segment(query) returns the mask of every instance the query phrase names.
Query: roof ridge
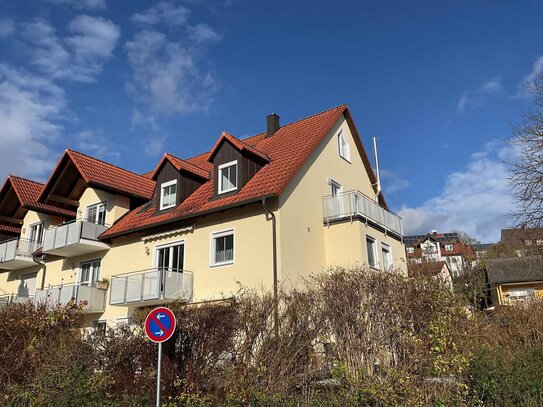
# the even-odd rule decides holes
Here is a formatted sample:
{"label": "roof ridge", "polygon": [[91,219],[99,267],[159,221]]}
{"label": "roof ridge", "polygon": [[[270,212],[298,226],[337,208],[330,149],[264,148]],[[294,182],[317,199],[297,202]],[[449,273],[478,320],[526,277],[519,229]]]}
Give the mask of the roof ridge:
{"label": "roof ridge", "polygon": [[119,166],[98,158],[89,155],[73,149],[68,148],[64,151],[69,152],[76,153],[81,155],[87,157],[105,164],[110,165],[116,168],[130,173],[137,176],[145,179],[150,180],[150,179],[143,176],[143,175]]}

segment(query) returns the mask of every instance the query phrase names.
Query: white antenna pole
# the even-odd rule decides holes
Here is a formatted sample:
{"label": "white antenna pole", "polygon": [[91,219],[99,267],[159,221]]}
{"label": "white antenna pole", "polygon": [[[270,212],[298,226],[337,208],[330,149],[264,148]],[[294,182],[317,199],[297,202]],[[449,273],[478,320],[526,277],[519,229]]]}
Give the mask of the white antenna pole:
{"label": "white antenna pole", "polygon": [[381,191],[380,174],[378,158],[377,147],[376,137],[373,137],[374,155],[376,168],[377,186],[376,196],[380,196],[379,195]]}

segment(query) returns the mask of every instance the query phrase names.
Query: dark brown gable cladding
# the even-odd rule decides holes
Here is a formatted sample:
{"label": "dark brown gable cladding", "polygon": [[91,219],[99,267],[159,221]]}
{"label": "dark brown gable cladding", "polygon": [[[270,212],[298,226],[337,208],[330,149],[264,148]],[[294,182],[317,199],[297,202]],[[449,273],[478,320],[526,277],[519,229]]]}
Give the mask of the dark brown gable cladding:
{"label": "dark brown gable cladding", "polygon": [[[252,177],[262,168],[265,163],[262,159],[257,161],[256,157],[245,154],[232,145],[227,139],[223,139],[220,145],[215,152],[212,159],[214,167],[213,177],[214,199],[233,195],[243,188]],[[237,186],[236,190],[229,192],[220,194],[218,193],[219,181],[219,166],[233,161],[237,161]]]}
{"label": "dark brown gable cladding", "polygon": [[177,170],[169,160],[165,160],[159,171],[155,176],[156,182],[156,188],[155,195],[157,211],[160,211],[161,185],[164,183],[175,180],[177,181],[177,187],[175,207],[181,203],[206,181],[204,179],[184,170]]}

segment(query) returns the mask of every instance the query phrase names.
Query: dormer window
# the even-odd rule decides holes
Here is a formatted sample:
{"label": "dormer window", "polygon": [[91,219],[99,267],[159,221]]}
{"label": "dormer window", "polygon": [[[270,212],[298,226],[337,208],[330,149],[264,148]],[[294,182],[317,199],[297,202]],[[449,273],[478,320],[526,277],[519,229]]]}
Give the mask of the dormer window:
{"label": "dormer window", "polygon": [[238,162],[235,160],[218,166],[218,193],[220,194],[229,192],[237,189],[237,166]]}
{"label": "dormer window", "polygon": [[177,180],[171,180],[173,181],[166,182],[161,184],[160,206],[160,210],[162,210],[174,207],[176,205],[177,187]]}
{"label": "dormer window", "polygon": [[453,249],[453,245],[451,244],[446,244],[445,246],[445,250],[448,251],[452,251]]}
{"label": "dormer window", "polygon": [[105,225],[106,211],[106,202],[102,202],[97,204],[91,205],[87,207],[87,221],[94,223],[101,225]]}
{"label": "dormer window", "polygon": [[338,149],[340,157],[341,157],[347,161],[350,162],[350,146],[346,138],[343,133],[343,130],[340,130],[337,137],[338,139]]}

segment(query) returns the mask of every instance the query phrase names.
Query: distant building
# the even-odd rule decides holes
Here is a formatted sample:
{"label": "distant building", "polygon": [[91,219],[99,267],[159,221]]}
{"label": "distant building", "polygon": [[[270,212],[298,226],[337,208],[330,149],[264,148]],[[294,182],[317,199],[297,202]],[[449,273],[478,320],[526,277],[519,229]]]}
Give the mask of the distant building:
{"label": "distant building", "polygon": [[485,243],[483,244],[476,244],[472,245],[473,250],[475,254],[475,258],[478,260],[486,258],[489,254],[489,250],[490,250],[496,245],[493,243]]}
{"label": "distant building", "polygon": [[485,260],[485,275],[487,284],[490,294],[491,305],[509,305],[522,304],[538,298],[543,298],[543,260],[537,256],[519,257],[491,259]]}
{"label": "distant building", "polygon": [[543,228],[533,228],[521,227],[523,228],[505,229],[501,229],[501,244],[505,250],[516,253],[517,256],[531,255],[536,253],[543,252]]}
{"label": "distant building", "polygon": [[403,237],[406,249],[406,255],[409,263],[416,263],[445,261],[453,277],[459,276],[468,264],[475,258],[475,254],[471,245],[465,244],[462,242],[458,233],[437,233],[437,231],[433,231],[425,235],[412,235]]}
{"label": "distant building", "polygon": [[414,263],[408,264],[408,272],[410,277],[423,276],[434,278],[439,281],[452,290],[453,286],[453,282],[451,273],[449,267],[445,261],[435,261],[437,262],[432,262]]}

